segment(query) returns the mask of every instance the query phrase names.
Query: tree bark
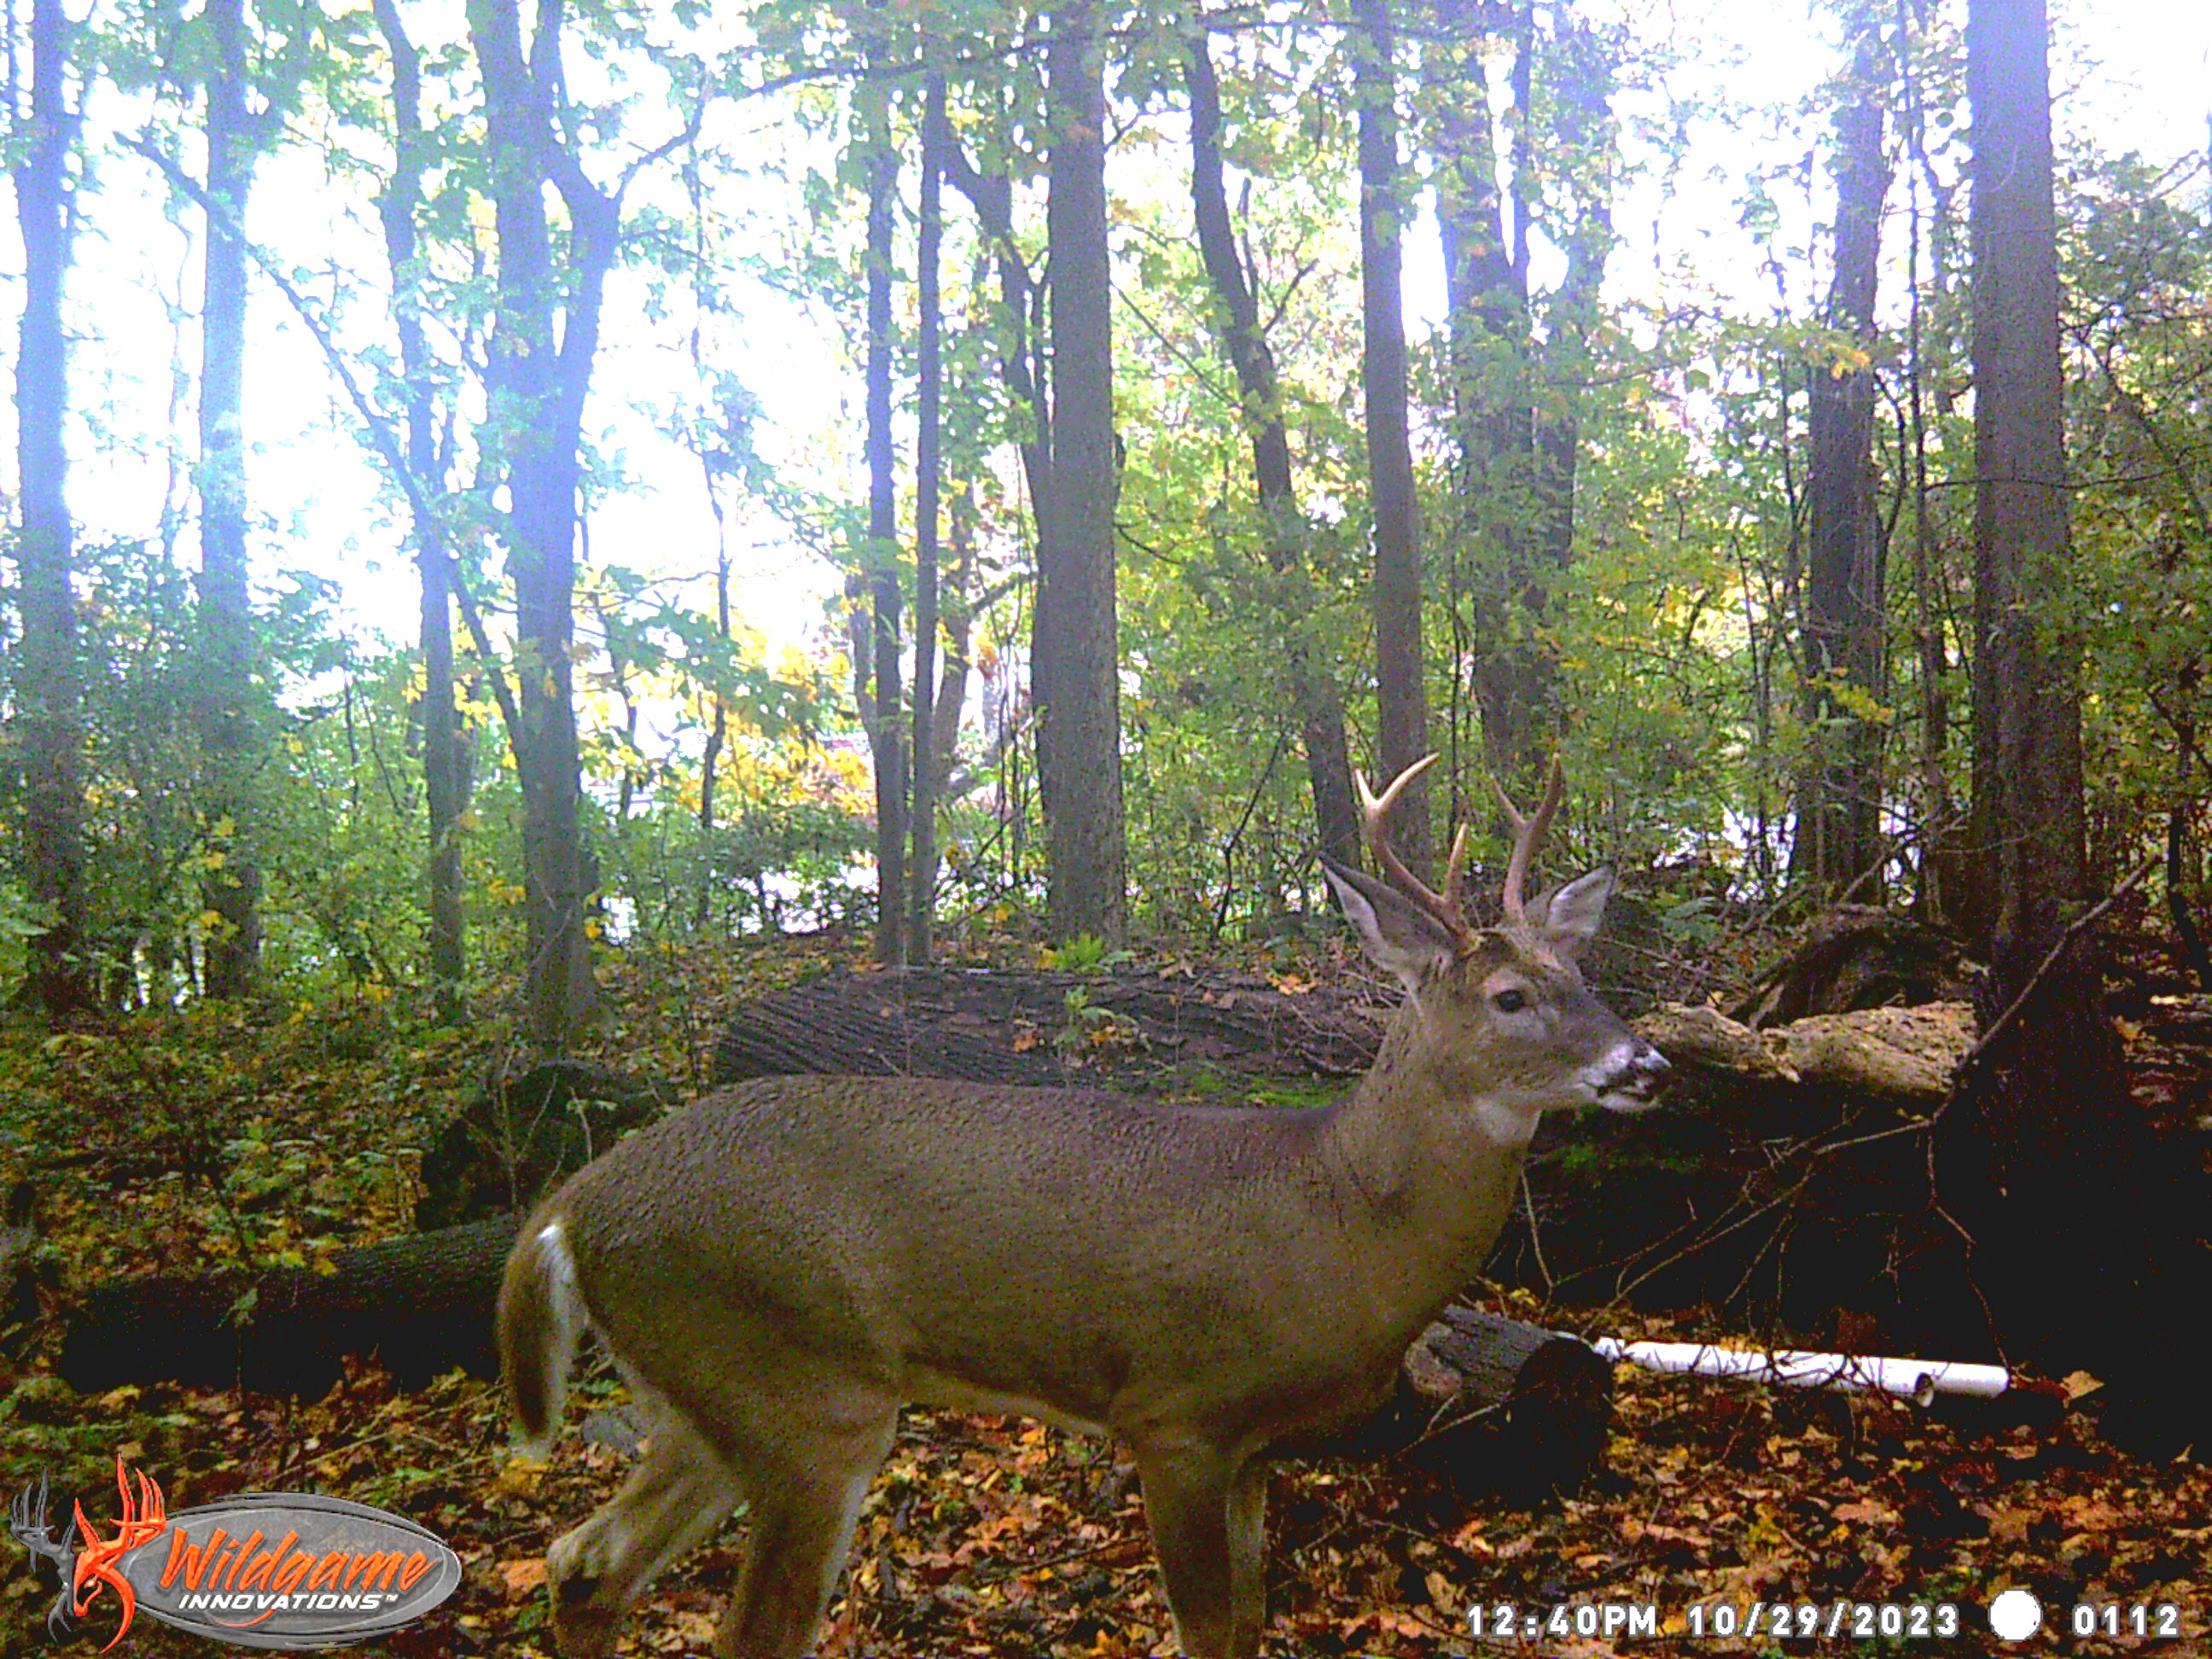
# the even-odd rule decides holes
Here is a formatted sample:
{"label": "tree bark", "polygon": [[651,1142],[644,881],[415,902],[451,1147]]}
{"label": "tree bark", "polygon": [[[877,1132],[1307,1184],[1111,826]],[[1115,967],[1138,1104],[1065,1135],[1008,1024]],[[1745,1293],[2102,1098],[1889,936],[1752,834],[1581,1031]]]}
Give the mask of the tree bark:
{"label": "tree bark", "polygon": [[1975,523],[1974,796],[1972,837],[1984,879],[1965,919],[1976,939],[2028,939],[2050,930],[2065,906],[2087,896],[2078,651],[2053,600],[2070,586],[2046,25],[2041,0],[1982,0],[1970,10],[1969,90],[1977,125],[1971,226],[1974,262]]}
{"label": "tree bark", "polygon": [[199,725],[206,774],[201,804],[210,866],[202,882],[204,907],[219,919],[208,930],[204,988],[213,998],[244,995],[258,975],[262,938],[258,817],[250,773],[258,757],[260,669],[248,588],[242,416],[248,257],[240,235],[257,155],[258,135],[245,101],[250,78],[243,0],[210,0],[207,14],[216,53],[206,82],[207,197],[221,210],[206,216],[202,315],[203,360],[199,406],[201,525]]}
{"label": "tree bark", "polygon": [[2057,1373],[2087,1365],[2110,1385],[2106,1436],[2167,1455],[2212,1424],[2194,1375],[2194,1335],[2172,1312],[2212,1297],[2212,1268],[2199,1238],[2205,1194],[2197,1162],[2157,1143],[2129,1091],[2090,915],[2066,920],[2086,896],[2077,644],[2063,620],[2069,548],[2047,36],[2044,0],[1971,0],[1967,27],[1968,88],[1972,121],[1976,479],[1975,840],[1991,879],[1974,909],[1991,943],[1990,968],[1977,992],[1982,1038],[1938,1124],[1932,1170],[1947,1213],[1969,1241],[1970,1265],[2003,1348]]}
{"label": "tree bark", "polygon": [[[1407,209],[1401,185],[1395,42],[1389,0],[1359,0],[1354,40],[1354,95],[1358,108],[1363,337],[1362,372],[1375,559],[1372,594],[1376,635],[1378,763],[1382,779],[1394,777],[1426,753],[1426,711],[1422,653],[1420,536],[1411,453],[1401,276],[1401,228]],[[1415,779],[1395,816],[1394,842],[1400,858],[1418,876],[1428,871],[1432,858],[1427,780]]]}
{"label": "tree bark", "polygon": [[[1446,265],[1452,412],[1462,554],[1473,554],[1474,689],[1490,763],[1518,786],[1540,779],[1549,761],[1551,659],[1549,607],[1553,583],[1535,579],[1528,558],[1535,543],[1534,352],[1525,263],[1526,228],[1516,211],[1515,241],[1509,244],[1483,44],[1478,40],[1462,46],[1437,132],[1437,212]],[[1532,79],[1533,31],[1524,15],[1516,20],[1516,83]],[[1516,117],[1525,130],[1530,112],[1521,107]]]}
{"label": "tree bark", "polygon": [[[460,886],[460,822],[467,800],[455,690],[449,545],[444,526],[434,513],[417,511],[412,528],[420,586],[420,632],[425,677],[421,702],[428,826],[427,886],[430,978],[436,1015],[449,1024],[461,1018],[466,927]],[[374,11],[392,61],[396,162],[379,206],[392,280],[406,402],[406,462],[425,504],[444,495],[431,379],[432,363],[423,326],[416,217],[422,206],[422,177],[428,156],[421,118],[421,58],[406,32],[395,0],[374,0]]]}
{"label": "tree bark", "polygon": [[21,515],[17,548],[22,636],[15,691],[25,775],[24,850],[29,897],[46,911],[40,929],[30,940],[30,988],[51,1023],[84,1009],[93,1000],[93,977],[85,957],[89,908],[84,865],[82,676],[72,588],[73,530],[66,497],[67,349],[61,308],[73,237],[67,164],[75,125],[64,99],[70,30],[61,0],[34,0],[31,15],[32,77],[29,116],[15,131],[14,184],[26,266],[17,372],[17,424]]}
{"label": "tree bark", "polygon": [[1886,547],[1875,498],[1873,435],[1876,383],[1870,356],[1878,337],[1874,319],[1882,206],[1890,175],[1882,139],[1887,54],[1879,31],[1869,21],[1862,34],[1834,120],[1834,171],[1838,194],[1832,280],[1825,321],[1839,337],[1836,348],[1868,354],[1867,362],[1842,357],[1814,365],[1809,388],[1806,609],[1802,648],[1811,752],[1801,787],[1793,860],[1798,876],[1829,899],[1881,902],[1883,724],[1872,711],[1886,699]]}
{"label": "tree bark", "polygon": [[1079,0],[1054,14],[1048,65],[1051,151],[1048,183],[1053,416],[1048,511],[1041,523],[1034,647],[1045,805],[1049,932],[1058,942],[1088,935],[1118,945],[1126,934],[1126,847],[1121,772],[1114,511],[1118,491],[1110,335],[1110,272],[1104,175],[1106,114],[1097,9]]}
{"label": "tree bark", "polygon": [[[514,751],[522,790],[528,957],[525,974],[526,1024],[535,1041],[557,1050],[597,1006],[584,925],[592,883],[582,840],[580,765],[573,687],[574,550],[581,416],[596,349],[601,295],[617,246],[617,208],[586,180],[549,125],[558,73],[557,12],[549,12],[526,58],[515,0],[471,0],[467,19],[484,87],[499,263],[485,448],[505,476],[511,501],[504,527],[516,598],[520,695]],[[544,193],[549,179],[559,186],[571,216],[570,279],[564,290],[554,277]],[[567,319],[556,346],[555,313]]]}
{"label": "tree bark", "polygon": [[877,86],[861,92],[872,104],[866,261],[867,352],[866,370],[866,449],[869,476],[868,586],[872,661],[868,732],[873,757],[877,821],[878,902],[876,952],[878,962],[893,967],[905,963],[907,781],[900,673],[900,585],[894,441],[891,428],[893,218],[899,161],[890,137],[888,90]]}
{"label": "tree bark", "polygon": [[[921,136],[918,238],[918,427],[916,449],[916,571],[913,696],[911,883],[907,943],[908,961],[926,965],[932,958],[932,923],[939,864],[935,836],[939,772],[935,762],[937,647],[939,628],[939,539],[943,477],[940,261],[943,226],[943,157],[950,140],[944,76],[933,72],[925,88]],[[949,717],[957,725],[960,711],[956,704]]]}
{"label": "tree bark", "polygon": [[[1206,35],[1201,30],[1192,36],[1184,66],[1192,124],[1192,185],[1195,228],[1215,301],[1217,341],[1236,374],[1251,449],[1265,554],[1278,578],[1300,572],[1311,529],[1296,500],[1290,447],[1275,360],[1261,326],[1256,295],[1238,248],[1227,204],[1220,140],[1220,98]],[[1316,666],[1297,629],[1300,617],[1284,615],[1284,675],[1290,702],[1299,717],[1320,848],[1341,863],[1358,864],[1360,842],[1340,693],[1327,670]]]}

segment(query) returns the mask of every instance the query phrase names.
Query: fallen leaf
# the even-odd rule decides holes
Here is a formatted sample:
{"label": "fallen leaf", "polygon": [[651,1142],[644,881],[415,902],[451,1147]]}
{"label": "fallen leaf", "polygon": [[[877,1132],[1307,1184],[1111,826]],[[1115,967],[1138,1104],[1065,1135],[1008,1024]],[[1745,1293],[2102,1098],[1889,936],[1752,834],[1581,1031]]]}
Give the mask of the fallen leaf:
{"label": "fallen leaf", "polygon": [[1898,1510],[1870,1497],[1835,1506],[1830,1512],[1835,1519],[1844,1522],[1853,1522],[1869,1526],[1887,1526],[1896,1524],[1900,1518]]}

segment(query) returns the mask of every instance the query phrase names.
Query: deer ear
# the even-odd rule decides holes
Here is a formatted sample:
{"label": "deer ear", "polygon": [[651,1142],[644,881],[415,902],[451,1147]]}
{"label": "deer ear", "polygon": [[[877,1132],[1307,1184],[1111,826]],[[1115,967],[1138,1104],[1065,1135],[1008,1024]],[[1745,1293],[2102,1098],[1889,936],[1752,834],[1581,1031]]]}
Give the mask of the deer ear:
{"label": "deer ear", "polygon": [[1322,866],[1347,920],[1359,935],[1371,960],[1401,980],[1410,994],[1416,993],[1422,981],[1456,956],[1458,939],[1434,917],[1381,882],[1322,856]]}
{"label": "deer ear", "polygon": [[1601,866],[1546,894],[1529,907],[1531,922],[1556,952],[1569,962],[1577,961],[1598,931],[1615,880],[1611,868]]}

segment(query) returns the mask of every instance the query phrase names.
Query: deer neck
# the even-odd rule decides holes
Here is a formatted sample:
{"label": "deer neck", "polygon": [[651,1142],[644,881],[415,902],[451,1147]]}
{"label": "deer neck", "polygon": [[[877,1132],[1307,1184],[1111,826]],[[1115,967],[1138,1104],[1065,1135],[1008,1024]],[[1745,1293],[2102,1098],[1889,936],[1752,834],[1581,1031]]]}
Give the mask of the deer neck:
{"label": "deer neck", "polygon": [[1417,1298],[1447,1296],[1478,1271],[1504,1224],[1538,1115],[1486,1081],[1477,1057],[1446,1053],[1426,1039],[1419,1011],[1408,1005],[1391,1026],[1373,1066],[1353,1093],[1335,1109],[1326,1137],[1340,1209],[1352,1231],[1381,1246]]}

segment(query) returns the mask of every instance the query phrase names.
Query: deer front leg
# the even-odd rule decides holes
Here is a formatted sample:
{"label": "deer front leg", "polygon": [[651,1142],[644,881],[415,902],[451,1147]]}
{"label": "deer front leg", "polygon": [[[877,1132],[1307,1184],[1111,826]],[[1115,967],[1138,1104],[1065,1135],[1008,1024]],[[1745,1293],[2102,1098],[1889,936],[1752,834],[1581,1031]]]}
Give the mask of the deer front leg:
{"label": "deer front leg", "polygon": [[560,1538],[548,1553],[547,1567],[557,1646],[566,1659],[600,1659],[612,1652],[617,1625],[632,1602],[663,1566],[708,1536],[733,1510],[740,1493],[728,1470],[673,1412],[665,1412],[657,1424],[644,1457],[612,1499],[586,1522]]}
{"label": "deer front leg", "polygon": [[1137,1453],[1147,1520],[1182,1650],[1188,1659],[1255,1659],[1265,1621],[1264,1534],[1265,1468],[1254,1462],[1237,1466],[1224,1455],[1203,1448],[1139,1449]]}

